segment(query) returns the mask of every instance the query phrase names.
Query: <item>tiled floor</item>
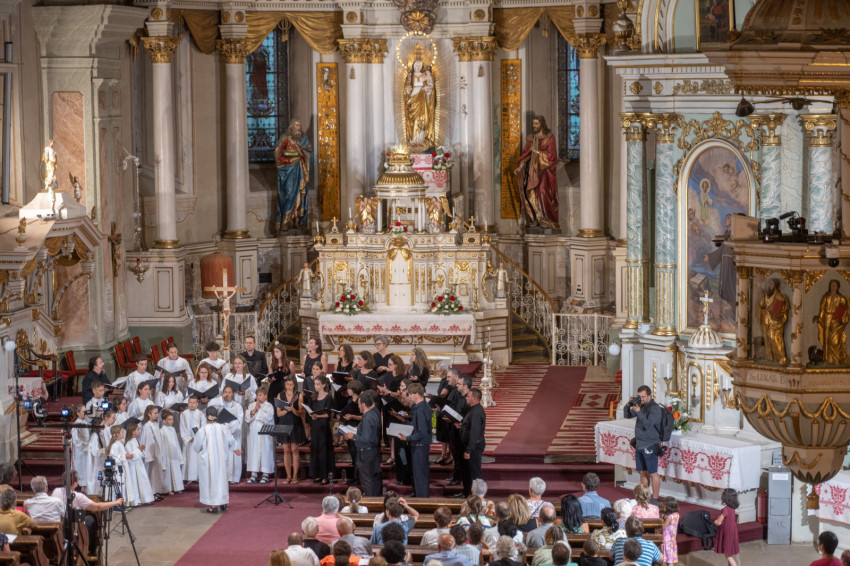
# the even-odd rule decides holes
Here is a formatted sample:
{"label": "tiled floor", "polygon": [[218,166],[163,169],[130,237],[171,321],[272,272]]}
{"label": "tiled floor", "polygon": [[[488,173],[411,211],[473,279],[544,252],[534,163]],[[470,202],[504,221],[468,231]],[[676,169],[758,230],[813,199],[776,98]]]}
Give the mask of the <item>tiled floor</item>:
{"label": "tiled floor", "polygon": [[[768,545],[764,540],[740,545],[741,554],[739,555],[738,566],[759,566],[763,565],[778,566],[807,566],[813,561],[820,557],[812,545],[796,544],[790,546]],[[682,556],[679,564],[689,566],[725,566],[727,562],[724,556],[715,553],[711,551],[702,551]]]}

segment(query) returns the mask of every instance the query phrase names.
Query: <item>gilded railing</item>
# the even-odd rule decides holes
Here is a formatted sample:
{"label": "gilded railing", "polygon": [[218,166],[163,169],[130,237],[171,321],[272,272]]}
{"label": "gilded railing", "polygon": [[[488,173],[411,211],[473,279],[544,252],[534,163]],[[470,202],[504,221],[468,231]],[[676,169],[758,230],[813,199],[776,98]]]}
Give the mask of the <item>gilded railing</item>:
{"label": "gilded railing", "polygon": [[552,333],[554,340],[551,355],[551,365],[590,366],[607,366],[607,357],[610,327],[614,316],[599,314],[555,313],[552,319]]}
{"label": "gilded railing", "polygon": [[556,310],[554,301],[538,283],[498,248],[491,244],[491,249],[498,257],[499,262],[504,262],[507,274],[508,295],[512,312],[537,333],[547,350],[547,356],[552,350],[553,316]]}
{"label": "gilded railing", "polygon": [[[266,351],[270,350],[276,340],[292,325],[299,319],[300,295],[300,271],[296,276],[285,282],[271,292],[261,307],[257,321],[257,341]],[[318,262],[318,257],[308,265],[312,271]],[[314,281],[313,286],[314,290],[322,288],[320,283]]]}

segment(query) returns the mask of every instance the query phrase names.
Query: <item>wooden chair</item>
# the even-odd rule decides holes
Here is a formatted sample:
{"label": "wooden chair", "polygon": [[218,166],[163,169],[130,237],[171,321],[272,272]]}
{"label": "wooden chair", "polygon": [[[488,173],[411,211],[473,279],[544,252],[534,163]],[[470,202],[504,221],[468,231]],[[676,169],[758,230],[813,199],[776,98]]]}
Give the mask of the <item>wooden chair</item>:
{"label": "wooden chair", "polygon": [[[161,360],[163,356],[161,356],[159,350],[159,345],[153,344],[150,348],[153,359],[151,360],[153,364],[157,364]],[[151,373],[153,372],[153,368],[148,368]]]}
{"label": "wooden chair", "polygon": [[69,392],[71,395],[80,394],[82,386],[81,386],[83,378],[87,372],[87,367],[83,368],[76,368],[74,353],[72,350],[66,350],[64,355],[68,370],[71,374],[71,378],[69,380]]}
{"label": "wooden chair", "polygon": [[113,345],[113,349],[119,368],[124,369],[135,369],[135,363],[128,361],[125,354],[125,349],[121,343]]}
{"label": "wooden chair", "polygon": [[64,535],[62,531],[62,522],[36,522],[32,529],[32,535],[43,537],[43,550],[50,563],[54,564],[58,564],[60,558],[64,547]]}
{"label": "wooden chair", "polygon": [[43,537],[34,535],[19,535],[14,542],[10,546],[11,550],[19,552],[21,556],[21,562],[26,562],[33,566],[49,566],[49,562],[43,548]]}
{"label": "wooden chair", "polygon": [[128,339],[124,341],[123,340],[122,344],[125,353],[125,357],[128,362],[135,364],[135,357],[136,355],[133,348],[132,341]]}

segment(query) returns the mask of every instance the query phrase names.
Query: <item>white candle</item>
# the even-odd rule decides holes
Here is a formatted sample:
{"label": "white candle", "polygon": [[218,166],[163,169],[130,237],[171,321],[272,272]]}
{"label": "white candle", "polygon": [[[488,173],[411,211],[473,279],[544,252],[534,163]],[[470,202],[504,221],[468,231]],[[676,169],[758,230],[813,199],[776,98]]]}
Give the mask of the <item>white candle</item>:
{"label": "white candle", "polygon": [[353,219],[352,210],[350,206],[348,210],[349,212],[349,218],[350,220]]}
{"label": "white candle", "polygon": [[316,221],[316,228],[318,234],[320,232],[319,223],[320,222]]}
{"label": "white candle", "polygon": [[672,367],[670,363],[668,363],[667,366],[667,371],[666,376],[668,377],[672,377]]}

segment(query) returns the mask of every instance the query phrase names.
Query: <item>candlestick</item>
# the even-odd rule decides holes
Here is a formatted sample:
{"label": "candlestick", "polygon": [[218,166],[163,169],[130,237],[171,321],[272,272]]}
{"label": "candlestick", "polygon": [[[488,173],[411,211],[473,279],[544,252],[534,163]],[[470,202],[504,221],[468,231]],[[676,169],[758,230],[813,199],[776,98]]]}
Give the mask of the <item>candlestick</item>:
{"label": "candlestick", "polygon": [[316,221],[316,228],[317,234],[320,232],[319,223],[320,222]]}
{"label": "candlestick", "polygon": [[350,220],[353,219],[352,210],[350,206],[348,209],[349,214],[349,218]]}
{"label": "candlestick", "polygon": [[227,276],[227,269],[225,268],[223,269],[222,278],[222,286],[226,288],[227,286],[228,281]]}

